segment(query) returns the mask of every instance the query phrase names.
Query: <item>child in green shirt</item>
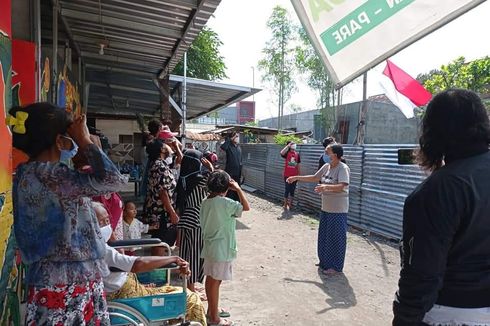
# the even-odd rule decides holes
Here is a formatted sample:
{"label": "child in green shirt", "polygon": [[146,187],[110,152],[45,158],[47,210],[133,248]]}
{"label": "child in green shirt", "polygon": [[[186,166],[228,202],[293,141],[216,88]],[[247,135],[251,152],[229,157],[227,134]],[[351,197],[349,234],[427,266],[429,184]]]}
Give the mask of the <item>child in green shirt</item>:
{"label": "child in green shirt", "polygon": [[[249,204],[240,186],[224,171],[219,170],[214,172],[209,176],[207,185],[210,194],[202,203],[200,213],[200,218],[203,241],[203,247],[201,256],[204,260],[203,266],[206,277],[205,286],[208,303],[208,325],[233,325],[230,321],[220,318],[218,309],[219,297],[219,290],[222,280],[232,280],[232,262],[236,257],[237,250],[235,233],[236,223],[235,218],[240,217],[242,212],[250,209]],[[226,197],[228,190],[234,190],[238,195],[241,202],[238,202]]]}

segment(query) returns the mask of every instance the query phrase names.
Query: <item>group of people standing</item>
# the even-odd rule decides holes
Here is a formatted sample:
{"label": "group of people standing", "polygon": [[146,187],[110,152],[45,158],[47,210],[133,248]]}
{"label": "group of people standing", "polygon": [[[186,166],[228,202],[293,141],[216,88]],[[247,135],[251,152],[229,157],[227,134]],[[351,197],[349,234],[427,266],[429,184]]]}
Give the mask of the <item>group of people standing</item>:
{"label": "group of people standing", "polygon": [[[150,137],[145,145],[148,156],[147,170],[146,193],[143,216],[143,221],[156,229],[150,232],[151,236],[178,247],[180,257],[189,263],[191,273],[187,284],[191,291],[202,292],[202,298],[208,299],[211,324],[227,325],[228,321],[220,317],[229,317],[229,313],[218,309],[219,282],[231,279],[231,261],[235,258],[232,252],[237,247],[233,239],[228,239],[234,231],[234,218],[241,215],[241,210],[248,210],[247,202],[238,184],[241,174],[241,151],[238,145],[239,134],[231,134],[221,146],[227,157],[225,170],[213,173],[217,157],[211,153],[206,153],[193,149],[185,149],[173,133],[157,119],[149,122]],[[205,294],[196,285],[203,282],[206,275]],[[227,195],[226,201],[222,202],[221,194]],[[153,253],[157,255],[163,254],[157,248]],[[228,242],[223,248],[223,239]],[[225,205],[219,209],[213,206]],[[205,218],[212,213],[213,218]],[[214,203],[206,205],[205,202]]]}
{"label": "group of people standing", "polygon": [[[104,285],[112,286],[108,266],[119,266],[121,270],[135,272],[172,262],[179,264],[182,274],[189,274],[187,260],[177,257],[163,259],[159,256],[148,258],[120,255],[107,248],[106,242],[113,234],[112,222],[105,206],[94,207],[94,197],[117,193],[127,180],[99,147],[94,142],[87,129],[85,116],[73,117],[63,109],[47,103],[38,103],[27,106],[11,108],[7,121],[12,130],[13,146],[29,155],[29,160],[17,167],[13,182],[13,205],[15,238],[27,270],[25,281],[27,285],[26,325],[109,325]],[[423,118],[418,161],[430,176],[407,197],[404,208],[401,252],[402,264],[398,289],[393,306],[394,314],[393,325],[490,325],[490,214],[490,151],[490,121],[485,107],[478,95],[471,91],[452,89],[436,95],[429,104]],[[158,126],[159,133],[147,146],[149,159],[147,199],[143,216],[152,227],[152,236],[167,239],[171,225],[180,225],[181,255],[187,255],[196,281],[206,274],[205,290],[209,301],[206,322],[210,325],[231,325],[229,321],[222,319],[219,307],[219,291],[221,282],[232,277],[232,263],[236,256],[235,219],[250,207],[238,183],[226,171],[213,171],[213,165],[198,151],[182,151],[170,131]],[[298,181],[318,183],[314,190],[323,196],[318,241],[319,269],[329,276],[343,271],[344,264],[350,175],[348,167],[343,160],[343,147],[329,140],[317,172],[311,175],[300,175],[299,165],[301,161],[294,144],[289,144],[280,152],[285,158],[285,209],[291,208],[295,185]],[[111,290],[122,291],[127,284],[136,284],[132,274],[123,274]],[[239,156],[238,138],[230,137],[222,148]],[[78,153],[83,155],[85,163],[74,169],[65,164]],[[238,201],[228,198],[229,190],[235,191]],[[234,168],[242,166],[239,158],[231,163]],[[196,303],[191,310],[202,311],[202,305]],[[116,215],[121,207],[116,205],[114,211]]]}
{"label": "group of people standing", "polygon": [[[415,160],[429,176],[406,199],[403,212],[403,235],[400,243],[401,269],[398,287],[393,304],[394,317],[392,324],[398,326],[433,325],[462,326],[490,325],[490,203],[490,150],[490,122],[487,108],[476,93],[461,89],[449,89],[438,94],[431,100],[423,116],[418,150]],[[301,176],[299,168],[300,158],[294,143],[289,143],[280,153],[286,159],[284,171],[285,185],[284,208],[289,209],[294,198],[295,182],[301,181],[318,183],[314,191],[322,194],[322,204],[318,240],[319,267],[324,274],[332,275],[342,271],[345,257],[349,185],[349,169],[342,157],[344,149],[332,139],[324,139],[325,154],[321,156],[318,170],[314,175]]]}
{"label": "group of people standing", "polygon": [[[250,207],[238,184],[225,171],[214,171],[213,156],[194,150],[183,151],[174,134],[158,121],[157,130],[146,145],[148,155],[147,192],[142,220],[147,223],[135,223],[137,212],[134,202],[123,203],[117,192],[127,183],[127,179],[94,141],[87,128],[85,115],[74,117],[67,111],[48,103],[36,103],[23,107],[15,107],[10,110],[6,121],[11,127],[14,146],[27,154],[30,159],[16,168],[13,184],[14,233],[23,261],[27,265],[26,282],[28,292],[25,325],[110,325],[105,295],[110,292],[112,297],[131,297],[138,293],[174,291],[170,288],[148,288],[140,284],[131,272],[141,272],[174,262],[181,267],[180,272],[190,277],[190,289],[206,275],[205,291],[209,301],[207,314],[197,295],[188,296],[188,315],[205,325],[231,325],[229,321],[221,318],[225,312],[218,309],[220,281],[232,278],[232,261],[236,256],[235,219]],[[119,253],[108,247],[106,242],[143,230],[173,245],[177,236],[168,231],[178,225],[179,232],[180,257],[161,258],[162,252],[147,258]],[[230,189],[238,195],[238,202],[225,197]],[[116,267],[125,272],[118,273],[110,272],[108,267]],[[121,235],[115,235],[119,228]]]}

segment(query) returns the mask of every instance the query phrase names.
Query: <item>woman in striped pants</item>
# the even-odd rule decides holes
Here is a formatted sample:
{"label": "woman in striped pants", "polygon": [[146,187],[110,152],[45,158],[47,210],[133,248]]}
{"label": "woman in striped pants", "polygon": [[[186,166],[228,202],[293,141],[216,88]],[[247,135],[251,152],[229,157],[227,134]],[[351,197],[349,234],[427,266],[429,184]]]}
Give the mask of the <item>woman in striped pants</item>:
{"label": "woman in striped pants", "polygon": [[180,214],[180,219],[178,225],[180,233],[179,251],[180,256],[190,264],[191,275],[189,279],[188,288],[192,291],[196,292],[195,283],[197,282],[202,283],[204,277],[201,257],[202,241],[201,230],[199,216],[202,201],[206,198],[208,194],[206,184],[207,179],[204,172],[203,165],[209,170],[213,170],[212,164],[204,158],[202,152],[195,150],[186,150],[181,164],[180,175],[177,187],[177,208]]}

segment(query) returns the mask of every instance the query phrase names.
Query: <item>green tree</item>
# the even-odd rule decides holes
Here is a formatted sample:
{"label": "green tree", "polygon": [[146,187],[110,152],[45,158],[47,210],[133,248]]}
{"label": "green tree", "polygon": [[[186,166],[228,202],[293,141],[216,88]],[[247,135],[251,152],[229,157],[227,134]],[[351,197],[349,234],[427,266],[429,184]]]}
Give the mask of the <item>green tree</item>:
{"label": "green tree", "polygon": [[280,134],[275,135],[274,138],[275,143],[284,146],[289,141],[291,141],[297,144],[301,144],[301,138],[297,137],[299,136],[288,134]]}
{"label": "green tree", "polygon": [[300,27],[298,32],[300,43],[296,48],[295,59],[296,66],[299,72],[307,75],[307,85],[312,89],[318,93],[317,104],[321,111],[322,119],[328,135],[333,131],[335,124],[335,111],[336,97],[335,86],[319,56],[313,46],[304,28]]}
{"label": "green tree", "polygon": [[284,113],[284,105],[290,98],[295,89],[294,72],[294,47],[293,43],[295,42],[294,26],[286,9],[276,5],[267,23],[267,26],[273,35],[262,51],[263,57],[258,64],[259,69],[264,72],[263,80],[272,83],[277,98],[278,110],[278,130],[282,130],[282,117]]}
{"label": "green tree", "polygon": [[[187,52],[187,76],[190,77],[208,80],[219,80],[227,77],[226,74],[226,67],[224,62],[224,58],[220,55],[219,47],[223,44],[219,38],[216,32],[207,27],[204,27],[192,43]],[[184,69],[182,61],[178,63],[173,72],[174,74],[183,75]]]}
{"label": "green tree", "polygon": [[435,69],[426,74],[420,74],[416,79],[421,82],[428,91],[434,94],[449,88],[462,88],[471,90],[480,93],[488,92],[490,81],[490,57],[488,56],[467,63],[462,55],[448,64],[443,66],[439,69]]}

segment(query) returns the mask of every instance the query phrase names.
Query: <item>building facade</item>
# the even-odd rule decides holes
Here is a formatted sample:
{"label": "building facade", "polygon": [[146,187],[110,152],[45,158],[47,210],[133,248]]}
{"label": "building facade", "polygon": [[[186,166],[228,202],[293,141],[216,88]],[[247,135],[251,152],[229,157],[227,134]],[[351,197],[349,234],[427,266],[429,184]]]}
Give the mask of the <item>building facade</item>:
{"label": "building facade", "polygon": [[[397,107],[390,103],[367,100],[367,114],[365,124],[365,134],[364,143],[369,144],[410,144],[417,143],[418,137],[419,118],[406,119],[405,117]],[[312,131],[315,139],[320,141],[327,136],[327,124],[331,125],[329,135],[333,134],[338,141],[345,144],[352,144],[355,142],[359,123],[359,114],[362,107],[362,102],[357,102],[342,105],[335,109],[335,121],[326,121],[322,115],[320,110],[312,110],[283,116],[282,125],[284,129],[293,130],[298,132],[303,131]],[[277,117],[259,121],[259,127],[277,128]]]}

